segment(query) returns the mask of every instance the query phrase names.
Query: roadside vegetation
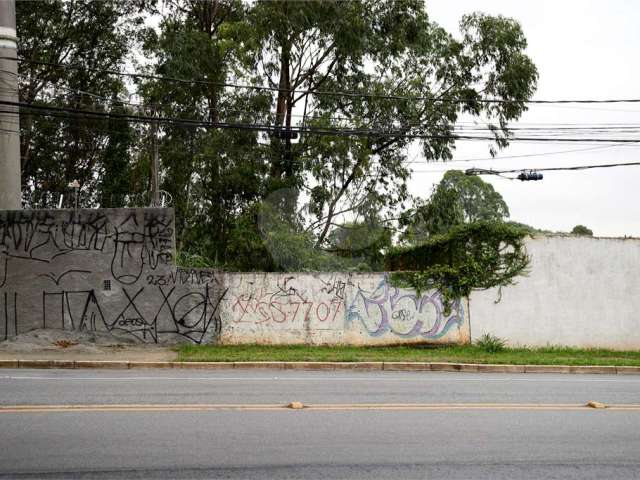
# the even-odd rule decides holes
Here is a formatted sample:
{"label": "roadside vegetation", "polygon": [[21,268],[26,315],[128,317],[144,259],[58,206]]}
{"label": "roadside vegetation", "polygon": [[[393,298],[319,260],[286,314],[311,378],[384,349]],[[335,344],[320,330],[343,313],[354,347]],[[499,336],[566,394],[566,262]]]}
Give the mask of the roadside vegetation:
{"label": "roadside vegetation", "polygon": [[338,347],[316,346],[235,345],[231,346],[205,345],[185,345],[177,347],[178,361],[209,361],[213,362],[234,361],[332,361],[343,362],[376,361],[433,362],[443,362],[536,365],[595,365],[640,366],[640,351],[617,351],[601,349],[579,349],[555,346],[536,348],[515,348],[503,347],[496,349],[494,343],[473,345],[457,345],[437,347],[428,346],[401,346],[367,347],[343,346]]}

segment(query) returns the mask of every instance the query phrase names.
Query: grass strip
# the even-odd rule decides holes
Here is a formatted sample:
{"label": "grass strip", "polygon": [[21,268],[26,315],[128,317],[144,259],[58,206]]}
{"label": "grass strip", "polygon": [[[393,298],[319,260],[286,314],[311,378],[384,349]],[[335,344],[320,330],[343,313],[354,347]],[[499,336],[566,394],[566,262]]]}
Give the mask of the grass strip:
{"label": "grass strip", "polygon": [[640,351],[618,351],[602,349],[581,349],[553,346],[537,348],[506,348],[500,352],[490,353],[477,345],[428,346],[346,346],[268,345],[183,345],[176,348],[179,361],[205,361],[209,362],[248,361],[322,361],[351,362],[368,361],[441,362],[506,364],[527,365],[595,365],[640,366]]}

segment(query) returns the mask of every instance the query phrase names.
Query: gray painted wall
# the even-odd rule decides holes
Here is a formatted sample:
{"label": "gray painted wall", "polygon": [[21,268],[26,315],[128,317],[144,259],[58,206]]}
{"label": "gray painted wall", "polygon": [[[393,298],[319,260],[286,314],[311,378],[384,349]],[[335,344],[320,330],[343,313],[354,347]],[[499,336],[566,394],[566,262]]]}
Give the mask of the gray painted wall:
{"label": "gray painted wall", "polygon": [[220,330],[220,321],[216,311],[224,290],[214,272],[178,271],[174,266],[174,215],[171,209],[103,209],[99,210],[50,210],[0,211],[0,338],[6,338],[36,328],[103,330],[132,337],[142,342],[170,342],[184,340],[200,343],[207,341]]}

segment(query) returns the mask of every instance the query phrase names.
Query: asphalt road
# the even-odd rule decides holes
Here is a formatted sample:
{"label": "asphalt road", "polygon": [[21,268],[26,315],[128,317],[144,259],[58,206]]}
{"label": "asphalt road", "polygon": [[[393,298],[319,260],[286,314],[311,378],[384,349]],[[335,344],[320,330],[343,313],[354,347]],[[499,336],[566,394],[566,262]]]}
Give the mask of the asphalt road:
{"label": "asphalt road", "polygon": [[[567,406],[583,404],[590,400],[619,405],[640,404],[640,377],[595,375],[510,375],[504,374],[357,372],[139,370],[135,371],[47,370],[0,370],[0,406],[95,405],[90,411],[0,411],[0,478],[395,478],[466,478],[640,478],[640,409],[599,410]],[[293,402],[309,404],[345,404],[337,410],[297,410],[257,407]],[[240,410],[219,409],[199,410],[194,407],[214,404],[243,404]],[[363,404],[398,404],[393,408],[351,409]],[[402,409],[404,404],[430,404],[430,408]],[[112,411],[119,405],[139,405],[123,411]],[[484,404],[487,408],[466,408],[471,404]],[[512,404],[528,404],[515,410]],[[547,404],[543,409],[530,404]]]}

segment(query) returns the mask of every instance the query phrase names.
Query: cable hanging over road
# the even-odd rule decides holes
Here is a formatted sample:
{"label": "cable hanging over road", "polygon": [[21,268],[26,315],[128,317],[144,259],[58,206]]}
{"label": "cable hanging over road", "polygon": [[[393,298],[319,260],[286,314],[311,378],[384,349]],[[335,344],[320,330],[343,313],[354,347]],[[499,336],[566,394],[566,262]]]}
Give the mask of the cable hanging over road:
{"label": "cable hanging over road", "polygon": [[[281,126],[270,124],[223,122],[212,122],[193,119],[186,119],[174,117],[157,117],[120,113],[95,111],[63,107],[30,104],[22,102],[14,102],[0,101],[0,105],[11,107],[17,106],[37,114],[44,115],[69,117],[70,115],[83,117],[118,119],[131,122],[148,123],[156,122],[187,127],[194,127],[259,131],[272,134],[276,134],[285,128]],[[404,128],[350,128],[294,126],[286,129],[292,133],[331,136],[369,137],[417,139],[464,140],[496,141],[496,136],[468,135],[455,133],[449,134],[435,134],[413,133]],[[640,144],[640,138],[606,138],[584,137],[555,137],[528,136],[524,137],[510,137],[506,139],[510,142],[551,142]],[[7,109],[6,113],[15,113]]]}
{"label": "cable hanging over road", "polygon": [[[531,169],[524,168],[507,170],[501,170],[474,168],[465,170],[465,175],[495,175],[510,179],[516,179],[524,181],[532,181],[543,180],[543,175],[539,172],[554,171],[573,171],[608,168],[635,166],[640,166],[640,162],[627,162],[623,163],[617,163],[573,166],[563,167],[550,167]],[[513,174],[518,173],[517,177],[507,177],[506,174]]]}
{"label": "cable hanging over road", "polygon": [[459,103],[510,104],[520,103],[527,104],[606,104],[629,103],[640,103],[640,98],[616,99],[555,99],[521,100],[482,98],[442,98],[427,96],[412,96],[388,94],[376,94],[364,92],[291,89],[267,86],[240,84],[225,82],[217,82],[205,79],[190,79],[157,75],[147,73],[122,71],[105,69],[94,69],[81,66],[40,61],[22,58],[0,57],[0,60],[6,60],[66,69],[88,71],[137,79],[143,79],[169,82],[215,86],[222,88],[232,88],[265,91],[281,92],[307,95],[378,99],[383,100],[398,100],[431,101],[437,103]]}

